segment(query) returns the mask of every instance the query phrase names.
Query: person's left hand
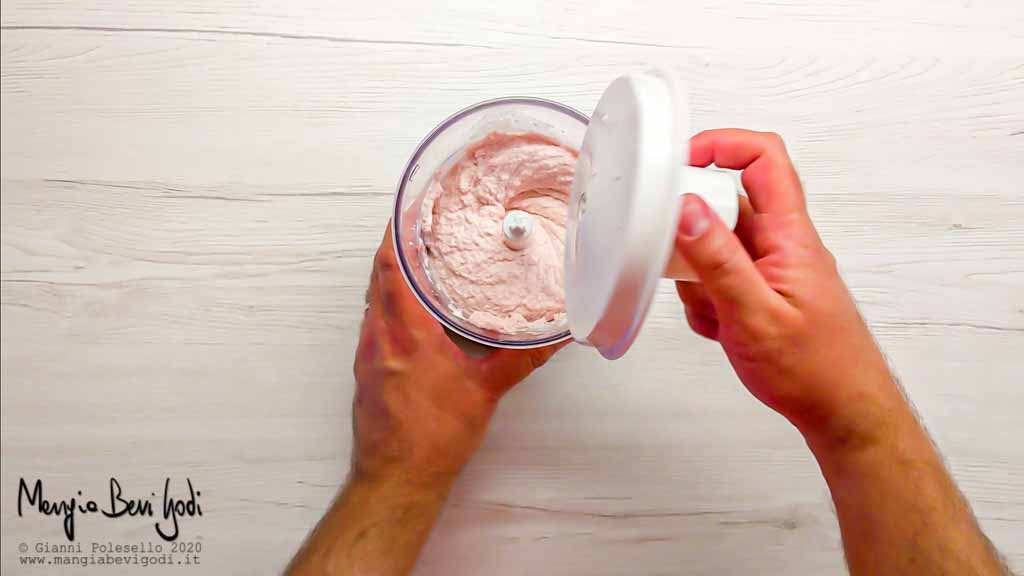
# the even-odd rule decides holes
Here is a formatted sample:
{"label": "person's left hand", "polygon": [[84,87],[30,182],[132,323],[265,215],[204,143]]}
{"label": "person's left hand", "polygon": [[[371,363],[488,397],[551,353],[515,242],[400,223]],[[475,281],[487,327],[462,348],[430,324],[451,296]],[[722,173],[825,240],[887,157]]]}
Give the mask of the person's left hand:
{"label": "person's left hand", "polygon": [[354,369],[356,384],[353,412],[354,443],[352,469],[353,479],[404,483],[447,489],[481,443],[488,423],[501,396],[549,359],[561,345],[526,350],[497,349],[481,359],[466,355],[447,335],[440,324],[422,307],[408,287],[398,266],[389,225],[375,258]]}

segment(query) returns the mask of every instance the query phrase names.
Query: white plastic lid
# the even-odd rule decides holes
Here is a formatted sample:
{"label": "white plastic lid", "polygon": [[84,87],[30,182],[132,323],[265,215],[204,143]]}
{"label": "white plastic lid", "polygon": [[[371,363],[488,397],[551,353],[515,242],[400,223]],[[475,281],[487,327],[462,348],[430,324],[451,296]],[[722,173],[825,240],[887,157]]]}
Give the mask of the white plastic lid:
{"label": "white plastic lid", "polygon": [[570,331],[577,341],[596,347],[605,358],[616,359],[626,352],[639,332],[672,249],[680,210],[679,193],[684,189],[688,159],[688,104],[677,79],[661,70],[624,75],[610,84],[596,107],[581,148],[570,199],[565,254],[565,280],[567,315]]}

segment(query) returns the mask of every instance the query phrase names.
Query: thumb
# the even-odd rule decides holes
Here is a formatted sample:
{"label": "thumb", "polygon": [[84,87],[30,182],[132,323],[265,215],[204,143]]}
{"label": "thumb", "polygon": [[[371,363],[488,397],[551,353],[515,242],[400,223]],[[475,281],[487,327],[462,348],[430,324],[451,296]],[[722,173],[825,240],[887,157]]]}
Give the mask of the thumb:
{"label": "thumb", "polygon": [[705,288],[720,318],[731,316],[742,318],[765,309],[776,295],[763,278],[739,240],[698,195],[685,194],[683,201],[676,242],[677,249],[694,270]]}

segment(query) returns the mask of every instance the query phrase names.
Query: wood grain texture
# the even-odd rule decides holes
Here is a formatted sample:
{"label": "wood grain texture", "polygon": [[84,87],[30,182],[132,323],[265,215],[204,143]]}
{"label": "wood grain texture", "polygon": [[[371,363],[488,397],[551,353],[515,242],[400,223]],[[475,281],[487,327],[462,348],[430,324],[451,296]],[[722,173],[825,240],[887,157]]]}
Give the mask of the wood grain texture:
{"label": "wood grain texture", "polygon": [[[1024,390],[1024,189],[1024,15],[1017,2],[865,1],[558,3],[289,2],[205,1],[4,2],[0,7],[0,293],[2,337],[2,566],[4,573],[43,574],[17,565],[16,542],[61,539],[58,521],[16,516],[17,479],[43,477],[49,492],[102,494],[110,474],[133,487],[158,487],[166,476],[191,477],[202,489],[205,515],[183,527],[206,544],[202,569],[167,573],[252,574],[279,571],[329,501],[347,470],[352,358],[371,255],[379,242],[400,170],[419,138],[446,115],[477,100],[508,95],[547,96],[589,112],[609,79],[639,66],[671,65],[690,85],[694,129],[730,125],[778,131],[785,137],[805,182],[813,215],[864,312],[989,535],[1018,569],[1024,566]],[[505,399],[484,448],[462,478],[419,566],[421,574],[836,574],[844,571],[838,530],[825,485],[798,434],[745,393],[716,347],[688,333],[670,285],[662,287],[636,347],[622,361],[607,363],[587,349],[569,349]],[[78,530],[89,540],[150,538],[149,524],[84,518]]]}

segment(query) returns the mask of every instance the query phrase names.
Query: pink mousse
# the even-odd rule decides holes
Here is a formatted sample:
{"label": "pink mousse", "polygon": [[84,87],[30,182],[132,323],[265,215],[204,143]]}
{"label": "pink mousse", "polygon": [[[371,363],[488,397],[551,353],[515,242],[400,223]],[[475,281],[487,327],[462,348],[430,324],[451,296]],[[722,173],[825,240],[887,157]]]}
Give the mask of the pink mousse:
{"label": "pink mousse", "polygon": [[[481,328],[509,334],[531,331],[546,331],[564,320],[563,261],[567,207],[577,156],[575,151],[539,134],[515,134],[494,132],[469,146],[454,164],[435,175],[424,198],[421,214],[421,226],[427,270],[435,286],[448,300],[452,312]],[[535,220],[529,244],[520,250],[513,250],[503,242],[502,221],[509,210],[521,210],[534,216]]]}

